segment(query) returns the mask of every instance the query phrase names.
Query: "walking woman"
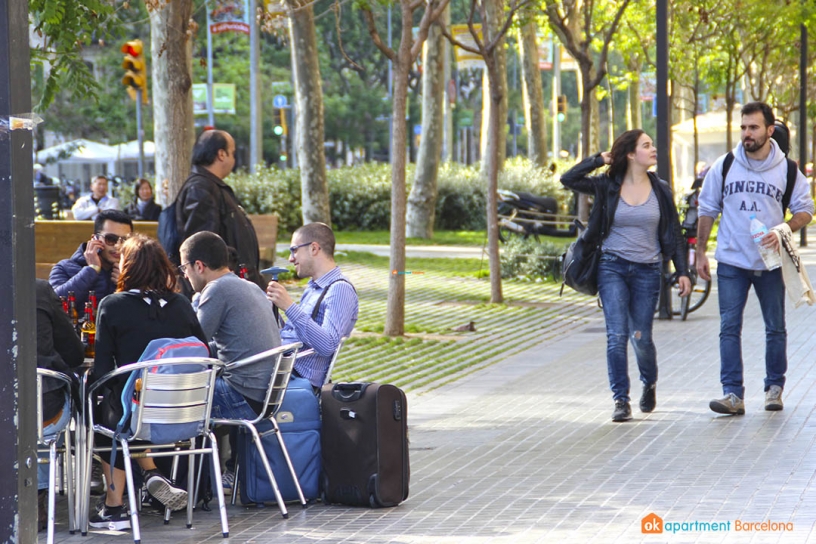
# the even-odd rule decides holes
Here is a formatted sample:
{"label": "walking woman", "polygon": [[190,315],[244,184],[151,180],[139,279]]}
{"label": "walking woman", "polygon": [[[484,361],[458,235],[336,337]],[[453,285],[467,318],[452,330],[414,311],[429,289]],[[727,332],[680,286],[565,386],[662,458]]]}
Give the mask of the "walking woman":
{"label": "walking woman", "polygon": [[[680,296],[687,296],[691,289],[685,253],[680,242],[680,225],[670,186],[648,170],[656,164],[657,153],[651,138],[641,129],[627,131],[614,141],[611,151],[589,157],[562,175],[561,181],[567,188],[594,196],[594,204],[589,220],[587,235],[593,234],[600,238],[602,252],[598,272],[598,287],[606,322],[608,375],[615,405],[612,418],[616,423],[632,419],[629,393],[630,385],[627,366],[627,343],[630,339],[635,352],[643,389],[639,407],[642,412],[652,412],[656,405],[657,362],[655,345],[652,337],[653,321],[661,283],[661,268],[663,261],[672,260],[679,274]],[[603,165],[608,165],[606,173],[594,176],[588,175]]]}

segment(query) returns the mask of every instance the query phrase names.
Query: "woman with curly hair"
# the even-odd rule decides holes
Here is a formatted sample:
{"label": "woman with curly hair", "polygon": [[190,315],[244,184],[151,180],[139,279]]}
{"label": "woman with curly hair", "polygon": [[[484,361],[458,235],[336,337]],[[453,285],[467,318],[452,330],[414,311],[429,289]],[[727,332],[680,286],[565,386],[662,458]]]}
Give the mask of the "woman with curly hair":
{"label": "woman with curly hair", "polygon": [[[120,259],[120,273],[116,292],[100,301],[96,325],[95,361],[91,377],[92,381],[119,367],[138,361],[148,344],[155,339],[196,337],[206,344],[206,339],[190,302],[182,295],[176,292],[177,273],[158,241],[140,234],[134,234],[123,243]],[[128,513],[123,504],[123,491],[126,485],[124,467],[119,456],[111,477],[110,465],[103,461],[103,468],[109,481],[104,506],[90,518],[90,525],[96,527],[123,529],[131,527]],[[149,492],[167,507],[177,510],[186,506],[188,492],[176,487],[159,472],[151,458],[138,459]],[[99,420],[109,428],[123,412],[120,397],[125,384],[123,380],[104,390]],[[102,445],[108,445],[110,440],[101,435],[95,440]]]}
{"label": "woman with curly hair", "polygon": [[[681,239],[679,218],[669,185],[648,170],[656,164],[657,154],[651,138],[643,130],[629,130],[616,139],[610,151],[597,154],[584,160],[562,175],[561,181],[567,188],[594,196],[594,203],[586,234],[599,238],[602,252],[598,272],[598,290],[602,302],[607,332],[607,356],[608,376],[615,405],[612,418],[616,423],[632,419],[629,392],[630,385],[627,366],[627,341],[631,340],[643,385],[640,408],[645,413],[653,411],[656,405],[657,360],[652,334],[654,315],[661,284],[661,268],[664,261],[672,260],[679,274],[680,296],[687,296],[691,289],[686,260]],[[603,165],[608,165],[607,172],[594,176],[588,175]]]}

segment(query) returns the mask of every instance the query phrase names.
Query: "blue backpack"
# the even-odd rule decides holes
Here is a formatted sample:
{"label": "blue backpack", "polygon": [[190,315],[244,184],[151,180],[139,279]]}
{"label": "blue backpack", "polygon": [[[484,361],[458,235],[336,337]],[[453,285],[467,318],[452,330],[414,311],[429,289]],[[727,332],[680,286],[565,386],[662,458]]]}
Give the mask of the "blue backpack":
{"label": "blue backpack", "polygon": [[[117,440],[123,438],[135,438],[159,444],[165,444],[188,439],[200,433],[200,422],[161,424],[142,422],[138,434],[134,434],[136,423],[131,417],[139,402],[136,398],[136,384],[143,371],[133,371],[124,386],[121,397],[123,414],[116,427],[111,453],[111,466],[115,464],[117,445]],[[167,338],[151,340],[140,357],[139,362],[152,360],[187,357],[209,357],[209,349],[202,341],[195,337],[189,337],[181,339]],[[148,371],[152,373],[163,373],[182,374],[200,372],[206,368],[202,364],[180,364],[180,365],[155,366]]]}

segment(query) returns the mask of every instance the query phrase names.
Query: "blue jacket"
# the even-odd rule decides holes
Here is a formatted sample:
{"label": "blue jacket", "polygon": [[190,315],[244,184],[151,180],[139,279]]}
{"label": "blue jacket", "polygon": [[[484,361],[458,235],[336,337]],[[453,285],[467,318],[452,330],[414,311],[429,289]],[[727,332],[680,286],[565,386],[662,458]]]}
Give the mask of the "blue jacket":
{"label": "blue jacket", "polygon": [[49,282],[58,295],[67,297],[69,291],[73,291],[76,297],[77,311],[82,315],[89,291],[94,290],[99,301],[116,290],[116,286],[111,279],[111,270],[103,270],[98,274],[94,269],[88,266],[84,253],[87,243],[82,243],[71,258],[62,260],[52,268],[49,278]]}

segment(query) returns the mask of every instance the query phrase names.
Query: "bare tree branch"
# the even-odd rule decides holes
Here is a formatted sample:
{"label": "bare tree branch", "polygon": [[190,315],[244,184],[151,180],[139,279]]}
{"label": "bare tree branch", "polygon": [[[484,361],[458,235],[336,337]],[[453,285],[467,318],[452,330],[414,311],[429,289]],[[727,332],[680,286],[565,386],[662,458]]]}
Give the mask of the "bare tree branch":
{"label": "bare tree branch", "polygon": [[[419,31],[417,36],[411,49],[411,58],[416,58],[420,53],[423,45],[427,37],[429,30],[431,24],[438,19],[444,9],[450,0],[442,0],[439,5],[439,9],[434,9],[434,2],[428,3],[425,10],[419,25]],[[424,2],[420,2],[421,6]]]}
{"label": "bare tree branch", "polygon": [[340,51],[343,57],[349,64],[351,68],[358,72],[362,73],[364,70],[360,65],[355,62],[347,55],[342,42],[342,32],[340,26],[340,20],[341,4],[339,0],[336,0],[331,9],[335,12],[335,25],[338,38],[338,43]]}
{"label": "bare tree branch", "polygon": [[361,9],[370,35],[374,43],[387,58],[396,63],[397,57],[395,51],[382,42],[382,40],[376,28],[373,14],[370,9]]}
{"label": "bare tree branch", "polygon": [[622,16],[628,5],[630,0],[624,0],[622,4],[620,5],[612,23],[605,34],[603,42],[604,42],[598,63],[598,69],[595,78],[592,82],[591,88],[592,87],[598,86],[605,76],[607,71],[607,62],[609,46],[620,22]]}

